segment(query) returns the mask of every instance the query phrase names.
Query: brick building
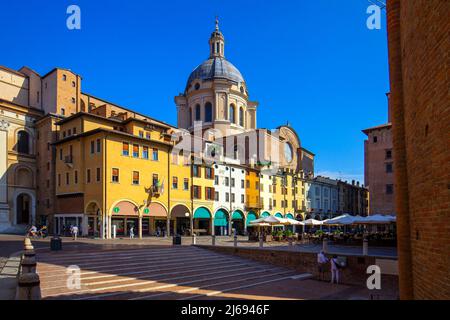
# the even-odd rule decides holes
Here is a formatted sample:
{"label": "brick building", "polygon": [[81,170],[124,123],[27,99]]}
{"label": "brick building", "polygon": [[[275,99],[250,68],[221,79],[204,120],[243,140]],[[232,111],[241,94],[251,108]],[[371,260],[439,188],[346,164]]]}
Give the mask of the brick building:
{"label": "brick building", "polygon": [[387,0],[387,18],[391,96],[393,145],[395,159],[394,170],[396,189],[396,204],[398,239],[400,295],[402,299],[450,299],[450,270],[449,266],[450,246],[450,152],[449,147],[450,135],[449,62],[450,42],[450,1],[434,0],[417,0],[413,1]]}

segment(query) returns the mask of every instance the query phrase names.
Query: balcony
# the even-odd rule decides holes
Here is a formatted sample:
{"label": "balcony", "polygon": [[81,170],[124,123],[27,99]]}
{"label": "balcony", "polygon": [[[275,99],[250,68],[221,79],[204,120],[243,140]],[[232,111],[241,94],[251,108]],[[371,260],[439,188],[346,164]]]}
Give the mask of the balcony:
{"label": "balcony", "polygon": [[246,201],[245,204],[245,208],[246,210],[257,209],[262,209],[263,207],[262,203],[260,200],[259,202],[255,201]]}
{"label": "balcony", "polygon": [[69,156],[65,156],[64,159],[64,163],[70,167],[71,169],[73,166],[73,156],[71,155],[67,155]]}

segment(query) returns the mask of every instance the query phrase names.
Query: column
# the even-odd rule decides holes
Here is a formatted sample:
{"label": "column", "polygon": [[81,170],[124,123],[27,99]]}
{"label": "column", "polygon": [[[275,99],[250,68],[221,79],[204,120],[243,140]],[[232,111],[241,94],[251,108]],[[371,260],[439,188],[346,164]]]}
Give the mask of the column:
{"label": "column", "polygon": [[170,237],[170,220],[168,216],[167,215],[166,222],[166,231],[167,229],[166,233],[166,237]]}
{"label": "column", "polygon": [[214,219],[215,218],[211,217],[210,222],[211,235],[215,235]]}
{"label": "column", "polygon": [[139,234],[139,239],[142,239],[142,218],[143,217],[139,216],[138,228]]}
{"label": "column", "polygon": [[8,148],[7,129],[10,124],[3,119],[0,123],[0,144],[1,148],[0,153],[0,223],[10,223],[9,210],[8,202],[7,197],[7,164]]}

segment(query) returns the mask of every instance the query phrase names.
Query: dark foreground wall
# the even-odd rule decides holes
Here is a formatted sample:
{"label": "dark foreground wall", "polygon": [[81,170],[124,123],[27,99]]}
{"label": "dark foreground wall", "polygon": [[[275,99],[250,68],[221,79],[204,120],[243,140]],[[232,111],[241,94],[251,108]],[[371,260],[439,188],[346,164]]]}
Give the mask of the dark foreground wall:
{"label": "dark foreground wall", "polygon": [[[317,254],[312,253],[276,250],[253,248],[239,248],[220,246],[213,246],[199,245],[198,247],[209,249],[219,253],[232,254],[249,259],[268,263],[282,267],[290,268],[302,273],[310,273],[317,277],[318,275]],[[382,274],[382,280],[394,283],[398,282],[397,269],[397,260],[394,258],[384,258],[357,256],[351,256],[339,255],[339,257],[344,256],[347,258],[347,266],[341,270],[341,283],[346,284],[365,286],[369,275],[365,272],[370,265],[376,265],[380,266]],[[330,275],[329,265],[325,276],[329,279]]]}

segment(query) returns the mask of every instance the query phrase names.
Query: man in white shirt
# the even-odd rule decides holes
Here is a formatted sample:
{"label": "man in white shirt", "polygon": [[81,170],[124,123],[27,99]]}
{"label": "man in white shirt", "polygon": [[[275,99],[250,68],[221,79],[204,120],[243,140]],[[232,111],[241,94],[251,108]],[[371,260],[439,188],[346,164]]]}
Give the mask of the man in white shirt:
{"label": "man in white shirt", "polygon": [[319,275],[319,279],[323,281],[325,280],[325,267],[328,260],[325,255],[323,251],[320,251],[317,256],[318,267]]}
{"label": "man in white shirt", "polygon": [[78,230],[78,226],[74,225],[72,228],[73,240],[77,240]]}

